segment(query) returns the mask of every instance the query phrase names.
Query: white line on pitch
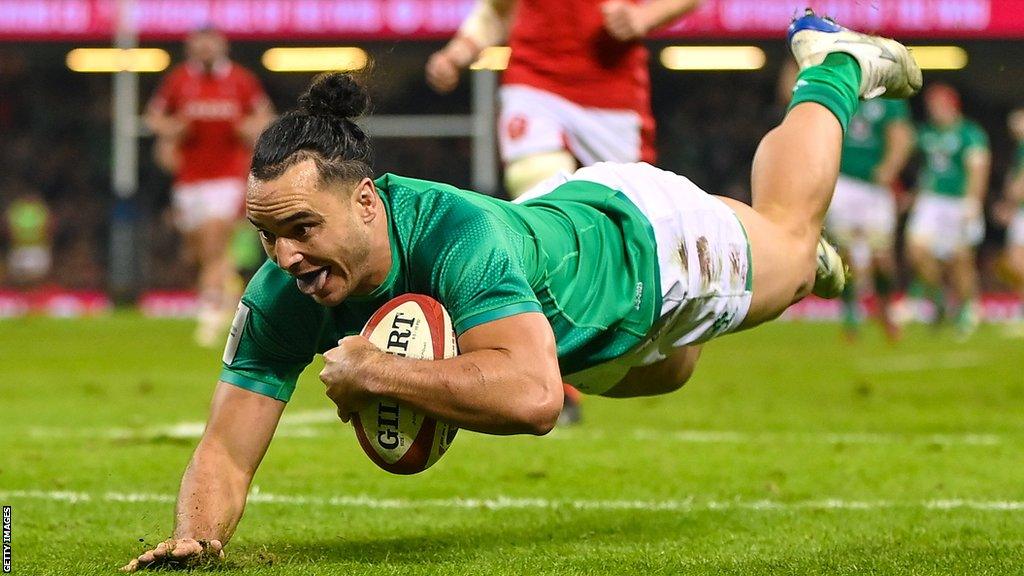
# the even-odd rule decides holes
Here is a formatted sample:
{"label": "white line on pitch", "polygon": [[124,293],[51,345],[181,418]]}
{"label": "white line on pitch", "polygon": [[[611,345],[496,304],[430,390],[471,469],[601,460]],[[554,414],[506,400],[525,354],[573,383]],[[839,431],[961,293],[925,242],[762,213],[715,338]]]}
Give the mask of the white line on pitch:
{"label": "white line on pitch", "polygon": [[[620,433],[601,429],[570,428],[556,429],[544,438],[556,440],[598,441],[608,439],[649,442],[653,441],[698,444],[749,444],[753,443],[882,445],[895,444],[962,446],[994,446],[1003,443],[1001,435],[972,433],[914,434],[860,432],[754,432],[714,430],[630,429]],[[28,430],[30,436],[38,438],[101,438],[118,440],[197,439],[202,435],[205,425],[201,422],[180,422],[173,424],[140,428],[59,428],[33,427]],[[310,410],[283,417],[276,436],[280,437],[303,438],[333,437],[344,433],[342,426],[314,425],[335,423],[338,419],[333,412]]]}
{"label": "white line on pitch", "polygon": [[[205,421],[184,421],[170,424],[137,428],[125,427],[82,428],[32,427],[28,429],[29,435],[38,438],[99,438],[119,440],[168,438],[173,439],[196,439],[202,436],[205,429]],[[322,428],[316,428],[310,425],[338,422],[336,412],[321,410],[307,410],[283,414],[276,436],[308,438],[328,436],[331,432]]]}
{"label": "white line on pitch", "polygon": [[[931,510],[1024,511],[1024,501],[998,501],[961,499],[910,501],[821,499],[786,502],[777,500],[723,500],[690,498],[667,500],[599,500],[520,498],[515,497],[420,499],[378,498],[366,495],[329,497],[285,495],[261,492],[255,487],[248,499],[249,503],[288,506],[387,509],[414,509],[421,508],[485,510],[547,509],[601,510],[606,511],[680,511],[684,512],[746,510],[770,511],[805,510],[871,510],[909,508]],[[107,492],[101,494],[67,491],[15,490],[0,492],[0,500],[38,500],[64,502],[72,504],[94,502],[173,504],[175,497],[169,494]]]}
{"label": "white line on pitch", "polygon": [[688,443],[727,444],[747,444],[758,443],[791,444],[807,443],[818,444],[849,444],[882,445],[893,444],[991,446],[1002,444],[1003,439],[997,434],[911,434],[856,432],[759,432],[683,430],[631,429],[618,433],[599,430],[573,429],[556,429],[547,437],[563,440],[587,440],[618,439]]}
{"label": "white line on pitch", "polygon": [[[845,433],[827,432],[746,432],[734,431],[633,429],[619,433],[602,430],[556,430],[544,437],[553,440],[591,441],[620,440],[648,442],[652,441],[687,444],[743,444],[766,443],[780,444],[919,445],[964,446],[995,446],[1003,443],[1003,437],[993,434],[909,434],[854,432]],[[204,429],[202,424],[182,423],[173,425],[141,429],[119,428],[85,429],[69,429],[34,427],[29,429],[30,436],[37,438],[102,438],[116,440],[149,440],[160,439],[191,440],[200,438]],[[334,437],[343,431],[339,428],[282,425],[276,433],[276,437],[301,438],[313,438]]]}

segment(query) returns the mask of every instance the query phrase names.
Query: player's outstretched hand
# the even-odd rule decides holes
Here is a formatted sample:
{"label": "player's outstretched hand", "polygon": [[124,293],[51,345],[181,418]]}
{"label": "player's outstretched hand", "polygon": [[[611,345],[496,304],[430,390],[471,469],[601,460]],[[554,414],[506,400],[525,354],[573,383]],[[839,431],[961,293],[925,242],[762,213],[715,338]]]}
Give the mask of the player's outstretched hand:
{"label": "player's outstretched hand", "polygon": [[444,50],[439,50],[431,55],[426,66],[426,79],[429,85],[437,92],[443,94],[449,93],[455,89],[459,83],[460,69],[448,53]]}
{"label": "player's outstretched hand", "polygon": [[139,570],[154,568],[189,568],[205,561],[218,561],[224,557],[223,546],[219,540],[198,540],[190,538],[169,539],[159,544],[154,548],[145,552],[121,568],[121,572],[135,572]]}
{"label": "player's outstretched hand", "polygon": [[629,41],[644,37],[648,33],[649,28],[645,21],[641,6],[622,0],[609,0],[601,5],[605,28],[612,37],[621,41]]}

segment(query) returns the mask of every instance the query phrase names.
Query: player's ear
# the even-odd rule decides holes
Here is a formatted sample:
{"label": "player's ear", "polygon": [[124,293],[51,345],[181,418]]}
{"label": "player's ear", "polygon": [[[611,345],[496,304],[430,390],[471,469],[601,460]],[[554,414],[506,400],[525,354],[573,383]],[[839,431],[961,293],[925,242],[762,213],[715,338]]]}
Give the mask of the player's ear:
{"label": "player's ear", "polygon": [[365,222],[369,222],[376,218],[381,209],[381,204],[375,188],[374,182],[369,178],[363,178],[357,185],[353,193],[353,199],[358,206],[357,210],[361,219]]}

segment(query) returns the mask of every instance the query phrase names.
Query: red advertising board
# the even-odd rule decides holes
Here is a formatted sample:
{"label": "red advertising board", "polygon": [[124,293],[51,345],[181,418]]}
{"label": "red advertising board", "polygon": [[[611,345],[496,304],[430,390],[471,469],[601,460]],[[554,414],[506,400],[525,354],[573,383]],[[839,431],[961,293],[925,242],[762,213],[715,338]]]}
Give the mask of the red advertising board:
{"label": "red advertising board", "polygon": [[[474,0],[135,0],[134,19],[144,40],[177,38],[198,26],[212,25],[239,39],[286,40],[364,40],[431,39],[451,36],[471,6]],[[715,39],[778,38],[792,15],[808,4],[852,27],[882,32],[903,38],[1024,38],[1024,0],[707,0],[700,9],[659,35],[668,38]],[[105,41],[112,37],[118,0],[1,0],[0,5],[0,40],[52,40]]]}

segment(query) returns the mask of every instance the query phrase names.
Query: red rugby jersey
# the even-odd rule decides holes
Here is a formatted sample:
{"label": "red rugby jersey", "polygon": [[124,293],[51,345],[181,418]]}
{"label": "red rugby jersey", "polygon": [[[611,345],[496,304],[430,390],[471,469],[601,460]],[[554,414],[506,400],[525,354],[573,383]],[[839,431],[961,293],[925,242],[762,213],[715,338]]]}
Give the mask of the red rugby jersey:
{"label": "red rugby jersey", "polygon": [[179,115],[188,121],[188,127],[180,144],[181,169],[175,176],[175,183],[185,183],[230,177],[245,178],[251,158],[251,147],[236,130],[237,123],[250,113],[268,97],[254,74],[232,61],[215,66],[212,73],[205,73],[200,67],[187,63],[176,66],[165,78],[148,107],[168,114]]}
{"label": "red rugby jersey", "polygon": [[610,36],[604,27],[600,5],[606,0],[518,0],[509,38],[512,56],[503,78],[505,84],[524,84],[551,92],[586,107],[633,110],[646,117],[650,115],[648,59],[647,50],[640,41],[621,42]]}

